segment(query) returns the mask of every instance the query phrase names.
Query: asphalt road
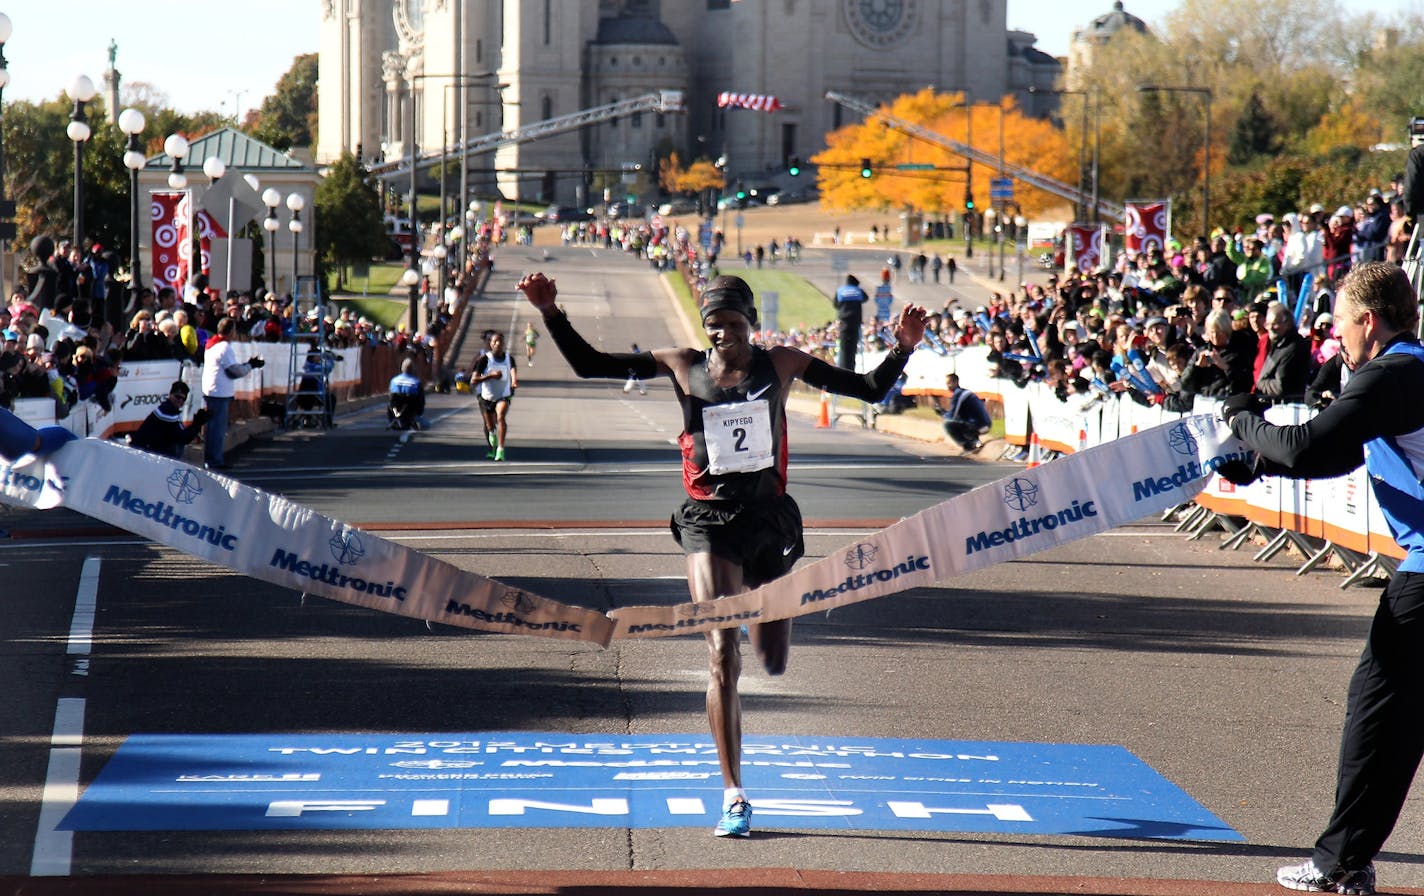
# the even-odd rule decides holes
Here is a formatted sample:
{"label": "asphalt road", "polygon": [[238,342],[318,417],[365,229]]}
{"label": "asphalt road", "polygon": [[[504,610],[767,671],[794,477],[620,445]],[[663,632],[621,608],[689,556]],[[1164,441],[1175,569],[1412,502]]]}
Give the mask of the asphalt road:
{"label": "asphalt road", "polygon": [[[618,877],[547,878],[570,893],[635,887],[787,886],[777,869],[799,869],[802,888],[832,889],[820,872],[874,872],[892,877],[835,879],[844,891],[1274,893],[1274,867],[1302,857],[1328,812],[1344,689],[1377,595],[1374,589],[1338,590],[1339,574],[1321,571],[1298,579],[1284,556],[1264,566],[1150,520],[1072,545],[901,595],[797,619],[790,671],[772,680],[748,663],[744,686],[748,734],[1122,745],[1243,835],[1242,844],[1144,838],[853,831],[779,831],[769,820],[752,840],[729,843],[696,828],[548,828],[316,831],[49,832],[42,808],[66,793],[45,785],[55,751],[78,757],[79,784],[86,787],[129,735],[506,731],[622,735],[704,731],[705,648],[693,637],[615,643],[612,647],[451,631],[300,595],[209,566],[139,540],[64,533],[0,545],[8,605],[0,671],[11,699],[0,703],[0,874],[13,892],[119,892],[112,878],[178,891],[243,891],[210,875],[328,875],[263,892],[554,892],[525,877],[479,879],[504,871],[604,872]],[[484,461],[479,422],[466,395],[433,397],[428,430],[408,436],[385,430],[379,407],[346,416],[334,432],[284,434],[234,453],[234,475],[472,570],[553,597],[600,608],[683,599],[682,558],[662,522],[678,498],[676,406],[660,382],[645,397],[613,383],[575,382],[547,338],[533,367],[522,367],[506,464]],[[807,516],[810,559],[842,550],[863,532],[1005,475],[1014,467],[952,458],[936,446],[798,419],[792,424],[792,489]],[[577,252],[554,259],[569,315],[592,342],[617,349],[682,341],[666,316],[666,300],[647,268],[610,253]],[[1378,864],[1387,891],[1424,887],[1418,835],[1424,815],[1415,797]],[[530,259],[507,257],[474,325],[523,330],[511,283]],[[76,651],[73,624],[86,581],[93,585],[93,644]],[[82,734],[52,745],[57,717],[82,702]],[[4,510],[0,526],[36,531],[35,515]],[[21,881],[33,871],[71,875],[75,890],[56,879]]]}

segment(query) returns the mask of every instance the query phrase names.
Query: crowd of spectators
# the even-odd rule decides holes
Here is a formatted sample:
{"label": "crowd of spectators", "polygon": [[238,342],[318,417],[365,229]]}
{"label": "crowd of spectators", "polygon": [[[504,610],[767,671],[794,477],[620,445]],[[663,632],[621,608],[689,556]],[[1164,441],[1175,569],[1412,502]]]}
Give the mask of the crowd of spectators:
{"label": "crowd of spectators", "polygon": [[[1303,403],[1317,408],[1329,403],[1340,390],[1342,368],[1332,315],[1334,286],[1355,263],[1371,260],[1401,261],[1412,232],[1401,201],[1374,190],[1358,204],[1329,213],[1320,205],[1282,216],[1260,215],[1255,232],[1229,233],[1219,230],[1184,247],[1174,242],[1133,256],[1121,254],[1110,269],[1050,275],[1046,284],[1022,284],[1014,291],[993,293],[986,304],[972,306],[950,298],[932,317],[923,349],[949,354],[968,346],[987,346],[991,374],[1021,385],[1038,380],[1074,409],[1085,409],[1117,392],[1141,404],[1188,412],[1198,396],[1218,398],[1249,391],[1266,403]],[[826,325],[758,335],[763,344],[790,344],[833,362],[838,332],[828,303]],[[880,324],[868,320],[861,329],[862,346],[870,352],[884,347]]]}
{"label": "crowd of spectators", "polygon": [[[87,252],[43,238],[33,241],[28,277],[11,292],[0,311],[0,406],[12,410],[17,399],[52,398],[57,419],[65,419],[79,402],[91,400],[107,413],[122,363],[175,360],[200,365],[220,319],[233,319],[232,341],[276,343],[290,342],[295,334],[323,331],[331,348],[387,347],[402,354],[430,356],[433,346],[483,272],[492,268],[490,236],[483,234],[473,246],[465,271],[451,270],[446,294],[428,302],[424,328],[413,330],[404,323],[388,329],[347,308],[326,305],[324,315],[312,307],[300,312],[292,296],[259,289],[222,291],[211,287],[206,277],[196,276],[182,297],[173,287],[143,288],[136,295],[124,294],[122,304],[105,301],[126,285],[113,279],[114,259],[96,243]],[[120,321],[104,320],[110,305],[123,307]]]}

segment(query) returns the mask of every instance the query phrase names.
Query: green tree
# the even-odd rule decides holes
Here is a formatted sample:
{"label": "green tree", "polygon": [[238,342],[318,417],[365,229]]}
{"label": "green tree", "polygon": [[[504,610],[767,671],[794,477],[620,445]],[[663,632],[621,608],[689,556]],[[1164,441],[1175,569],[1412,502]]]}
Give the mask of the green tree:
{"label": "green tree", "polygon": [[1272,156],[1279,152],[1281,143],[1274,118],[1266,108],[1259,93],[1252,91],[1233,129],[1227,153],[1227,161],[1233,165],[1248,165],[1261,156]]}
{"label": "green tree", "polygon": [[314,53],[296,56],[291,67],[279,80],[273,93],[264,99],[250,135],[280,150],[286,150],[296,146],[310,146],[315,143],[317,128],[317,93],[318,55]]}
{"label": "green tree", "polygon": [[326,176],[315,189],[316,243],[319,256],[336,269],[339,289],[344,284],[346,269],[351,264],[383,255],[387,248],[389,240],[385,233],[379,191],[364,168],[351,152],[347,152],[328,169]]}
{"label": "green tree", "polygon": [[[65,135],[73,102],[64,96],[39,103],[23,101],[6,104],[3,122],[9,195],[17,204],[17,246],[26,246],[33,237],[47,234],[58,240],[70,237],[73,229],[74,145]],[[122,164],[124,135],[106,120],[102,101],[86,104],[86,118],[91,128],[91,138],[84,145],[82,168],[85,238],[99,241],[106,249],[113,248],[125,259],[129,242],[129,203],[127,170]]]}

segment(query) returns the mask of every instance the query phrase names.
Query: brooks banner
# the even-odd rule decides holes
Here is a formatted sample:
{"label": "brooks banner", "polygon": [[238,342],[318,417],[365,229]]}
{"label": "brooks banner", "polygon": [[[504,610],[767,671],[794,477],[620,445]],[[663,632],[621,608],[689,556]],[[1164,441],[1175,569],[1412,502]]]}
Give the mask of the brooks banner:
{"label": "brooks banner", "polygon": [[1246,449],[1214,415],[1197,415],[1159,425],[1013,475],[937,505],[753,591],[711,602],[617,608],[608,614],[551,600],[470,572],[324,516],[285,499],[186,464],[96,439],[72,441],[43,461],[33,458],[14,465],[0,462],[0,501],[42,509],[63,506],[238,572],[282,586],[389,613],[480,630],[609,643],[612,638],[657,637],[794,617],[893,594],[1078,540],[1192,500],[1224,461],[1247,457]]}

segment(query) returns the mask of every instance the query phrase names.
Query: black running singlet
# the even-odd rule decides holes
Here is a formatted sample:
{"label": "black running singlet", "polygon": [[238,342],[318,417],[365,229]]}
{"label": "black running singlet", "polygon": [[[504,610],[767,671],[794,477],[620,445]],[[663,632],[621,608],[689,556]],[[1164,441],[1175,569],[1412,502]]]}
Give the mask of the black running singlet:
{"label": "black running singlet", "polygon": [[711,349],[688,372],[688,394],[681,397],[685,428],[678,441],[682,453],[684,488],[693,499],[752,502],[778,497],[786,492],[787,444],[783,391],[768,350],[754,346],[750,374],[734,387],[723,389],[714,385],[707,370]]}

